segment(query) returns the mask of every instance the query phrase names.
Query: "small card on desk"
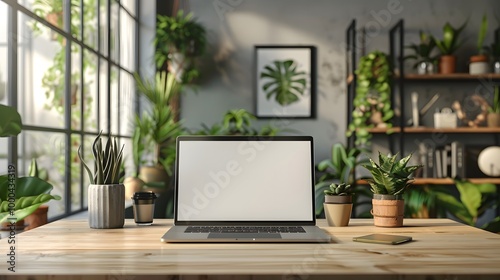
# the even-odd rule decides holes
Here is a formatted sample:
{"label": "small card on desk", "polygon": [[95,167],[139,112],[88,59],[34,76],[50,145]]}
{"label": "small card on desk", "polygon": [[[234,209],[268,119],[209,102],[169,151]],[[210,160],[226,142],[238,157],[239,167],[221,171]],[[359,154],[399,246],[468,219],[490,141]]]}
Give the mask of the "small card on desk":
{"label": "small card on desk", "polygon": [[405,236],[392,235],[384,234],[371,234],[369,235],[361,236],[353,238],[353,241],[369,243],[388,244],[395,245],[411,241],[413,237]]}

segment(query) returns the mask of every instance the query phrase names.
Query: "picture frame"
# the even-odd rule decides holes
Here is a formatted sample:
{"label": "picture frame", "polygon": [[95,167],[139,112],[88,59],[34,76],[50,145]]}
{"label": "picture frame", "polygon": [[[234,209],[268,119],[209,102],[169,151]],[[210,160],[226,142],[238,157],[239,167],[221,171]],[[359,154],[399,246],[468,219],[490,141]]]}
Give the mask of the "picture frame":
{"label": "picture frame", "polygon": [[256,45],[254,49],[255,55],[254,72],[255,116],[261,119],[283,118],[304,119],[316,119],[316,47],[309,45],[305,46],[297,45]]}

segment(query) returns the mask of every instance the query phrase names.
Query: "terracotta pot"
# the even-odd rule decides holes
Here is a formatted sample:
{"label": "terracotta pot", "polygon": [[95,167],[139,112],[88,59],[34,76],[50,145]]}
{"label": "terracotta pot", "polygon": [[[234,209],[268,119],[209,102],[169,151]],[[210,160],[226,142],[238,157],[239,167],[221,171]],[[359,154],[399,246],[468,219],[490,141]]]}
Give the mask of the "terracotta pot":
{"label": "terracotta pot", "polygon": [[374,198],[372,200],[372,204],[373,208],[371,212],[374,217],[374,225],[381,227],[400,227],[403,225],[404,211],[404,200],[399,197],[384,195],[374,195]]}
{"label": "terracotta pot", "polygon": [[35,211],[24,219],[27,225],[25,229],[28,230],[47,224],[48,220],[47,216],[48,212],[48,206],[46,205],[40,205]]}
{"label": "terracotta pot", "polygon": [[338,227],[348,226],[350,219],[352,211],[353,204],[351,203],[340,204],[328,203],[324,203],[324,208],[325,216],[327,220],[329,226],[333,226]]}
{"label": "terracotta pot", "polygon": [[456,69],[456,56],[452,55],[444,55],[440,57],[439,66],[439,73],[442,74],[448,74],[455,73]]}
{"label": "terracotta pot", "polygon": [[488,113],[487,118],[487,126],[490,127],[500,127],[500,113]]}

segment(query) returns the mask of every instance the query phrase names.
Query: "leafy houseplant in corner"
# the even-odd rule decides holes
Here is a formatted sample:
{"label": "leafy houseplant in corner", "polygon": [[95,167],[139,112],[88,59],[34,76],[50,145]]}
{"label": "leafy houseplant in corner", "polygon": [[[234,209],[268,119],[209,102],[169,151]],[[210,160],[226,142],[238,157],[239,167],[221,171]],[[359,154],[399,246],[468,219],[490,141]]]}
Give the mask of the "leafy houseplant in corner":
{"label": "leafy houseplant in corner", "polygon": [[464,29],[466,25],[467,21],[457,29],[456,29],[447,22],[443,28],[443,41],[433,38],[441,54],[439,62],[439,74],[448,74],[455,73],[456,69],[456,56],[454,55],[458,48],[462,45],[464,41],[459,41],[460,34]]}
{"label": "leafy houseplant in corner", "polygon": [[500,93],[499,86],[494,86],[494,94],[493,101],[489,109],[489,111],[487,117],[487,123],[488,127],[500,127]]}
{"label": "leafy houseplant in corner", "polygon": [[372,201],[372,214],[374,217],[374,225],[382,227],[400,227],[403,225],[404,211],[404,201],[402,196],[412,181],[412,173],[422,167],[421,165],[411,166],[406,166],[412,155],[411,154],[397,161],[397,154],[393,156],[389,156],[382,155],[379,151],[379,164],[370,159],[370,164],[362,165],[371,172],[372,178],[367,180],[374,195]]}
{"label": "leafy houseplant in corner", "polygon": [[343,183],[339,184],[332,183],[328,189],[324,191],[325,196],[324,209],[326,218],[329,226],[348,226],[350,218],[352,212],[353,202],[351,190],[351,185]]}
{"label": "leafy houseplant in corner", "polygon": [[108,138],[104,147],[102,143],[101,133],[99,133],[92,145],[92,151],[94,158],[94,173],[92,173],[89,167],[83,158],[80,147],[78,150],[78,154],[89,176],[90,184],[88,191],[88,200],[89,226],[92,228],[101,229],[120,228],[124,226],[125,204],[125,189],[124,185],[120,183],[120,170],[123,153],[123,145],[119,150],[115,139]]}
{"label": "leafy houseplant in corner", "polygon": [[489,73],[490,68],[487,53],[488,48],[483,45],[486,36],[488,24],[487,17],[488,16],[484,15],[482,21],[478,36],[478,40],[477,44],[478,54],[470,57],[469,72],[471,74],[482,74]]}
{"label": "leafy houseplant in corner", "polygon": [[196,67],[195,63],[195,59],[199,57],[205,53],[206,45],[206,31],[193,17],[191,13],[185,15],[181,9],[176,16],[165,16],[159,15],[158,18],[154,43],[156,49],[155,58],[157,69],[163,70],[172,73],[178,82],[184,84],[190,83],[199,76],[199,71]]}
{"label": "leafy houseplant in corner", "polygon": [[[53,199],[60,200],[61,196],[49,194],[54,187],[40,178],[28,176],[16,178],[15,184],[12,184],[12,175],[15,175],[15,170],[9,168],[10,174],[0,176],[0,223],[7,223],[11,230],[15,228],[16,222],[21,221],[39,208],[39,206]],[[9,137],[18,135],[21,131],[22,127],[22,121],[20,116],[16,109],[12,107],[0,104],[0,118],[3,122],[0,122],[0,137]]]}

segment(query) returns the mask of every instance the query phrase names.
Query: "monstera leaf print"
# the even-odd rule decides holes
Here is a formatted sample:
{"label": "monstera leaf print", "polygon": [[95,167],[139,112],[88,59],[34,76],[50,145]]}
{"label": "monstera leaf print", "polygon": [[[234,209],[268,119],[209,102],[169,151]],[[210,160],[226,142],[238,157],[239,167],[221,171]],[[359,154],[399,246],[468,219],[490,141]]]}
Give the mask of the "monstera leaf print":
{"label": "monstera leaf print", "polygon": [[268,81],[261,87],[266,94],[266,97],[269,101],[274,95],[274,99],[283,107],[298,101],[301,95],[303,95],[306,87],[306,79],[305,72],[297,72],[297,63],[293,60],[289,60],[279,61],[277,60],[270,64],[264,67],[264,71],[260,72],[260,78]]}

